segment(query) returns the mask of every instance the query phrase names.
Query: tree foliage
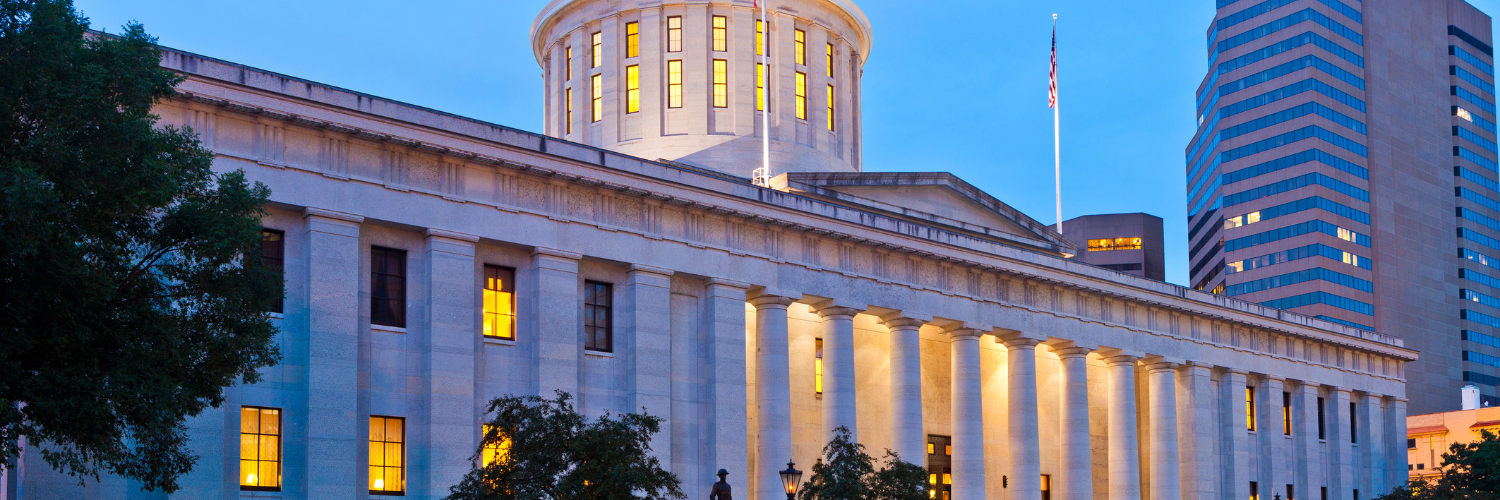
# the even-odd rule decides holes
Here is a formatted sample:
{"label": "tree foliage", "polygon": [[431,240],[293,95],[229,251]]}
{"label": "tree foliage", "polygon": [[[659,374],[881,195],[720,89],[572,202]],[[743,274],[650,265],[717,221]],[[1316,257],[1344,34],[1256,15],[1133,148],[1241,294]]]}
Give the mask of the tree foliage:
{"label": "tree foliage", "polygon": [[885,463],[879,470],[875,468],[876,460],[864,451],[864,446],[853,442],[849,428],[841,426],[834,430],[834,438],[823,448],[823,456],[811,468],[812,475],[798,491],[801,500],[923,500],[927,498],[927,473],[921,466],[903,461],[893,450],[885,450]]}
{"label": "tree foliage", "polygon": [[1442,457],[1442,464],[1438,469],[1439,475],[1434,478],[1412,481],[1375,500],[1500,500],[1500,437],[1489,431],[1483,431],[1479,440],[1467,443],[1453,443]]}
{"label": "tree foliage", "polygon": [[[589,422],[572,407],[569,394],[558,390],[556,399],[546,399],[536,396],[509,396],[492,400],[487,411],[495,416],[488,424],[480,448],[473,457],[476,466],[451,491],[449,500],[662,500],[683,497],[677,477],[662,468],[658,460],[651,455],[650,437],[660,431],[661,418],[642,414],[604,415]],[[485,464],[486,456],[496,458]]]}
{"label": "tree foliage", "polygon": [[160,52],[139,24],[127,25],[119,36],[88,36],[88,23],[67,0],[0,0],[0,286],[0,458],[18,452],[18,437],[25,436],[52,467],[81,478],[110,473],[139,481],[146,489],[176,490],[176,478],[191,469],[195,459],[187,450],[184,419],[223,402],[222,389],[237,381],[256,382],[258,369],[279,359],[271,341],[276,329],[263,312],[282,295],[276,274],[259,266],[260,219],[269,190],[236,172],[216,174],[209,168],[212,158],[190,131],[158,126],[152,105],[171,96],[182,77],[159,66]]}

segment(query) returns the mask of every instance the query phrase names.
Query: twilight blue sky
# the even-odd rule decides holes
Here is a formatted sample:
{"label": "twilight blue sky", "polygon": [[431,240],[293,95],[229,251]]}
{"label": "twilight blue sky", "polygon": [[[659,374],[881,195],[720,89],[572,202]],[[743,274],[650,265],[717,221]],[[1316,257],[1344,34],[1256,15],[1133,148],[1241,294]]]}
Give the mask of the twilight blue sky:
{"label": "twilight blue sky", "polygon": [[[950,171],[1045,224],[1054,222],[1051,113],[1045,102],[1051,13],[1059,13],[1064,218],[1093,213],[1146,212],[1165,219],[1168,282],[1187,284],[1183,150],[1194,131],[1194,93],[1206,69],[1205,33],[1214,11],[1213,0],[856,0],[874,27],[874,46],[864,73],[864,149],[867,171]],[[186,0],[74,0],[96,28],[116,32],[128,20],[138,20],[165,46],[532,131],[541,131],[541,78],[528,43],[531,22],[548,0],[260,0],[255,2]],[[1500,12],[1500,0],[1469,0],[1487,13]]]}

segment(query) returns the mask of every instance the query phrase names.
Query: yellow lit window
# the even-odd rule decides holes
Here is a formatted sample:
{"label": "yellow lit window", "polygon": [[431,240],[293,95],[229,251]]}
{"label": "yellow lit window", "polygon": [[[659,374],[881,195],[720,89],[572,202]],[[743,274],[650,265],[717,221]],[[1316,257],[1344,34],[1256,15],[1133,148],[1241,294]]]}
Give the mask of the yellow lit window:
{"label": "yellow lit window", "polygon": [[795,104],[796,118],[804,120],[807,118],[806,98],[807,94],[807,78],[805,73],[796,72],[795,85],[796,97]]}
{"label": "yellow lit window", "polygon": [[1051,500],[1050,475],[1042,474],[1041,477],[1041,490],[1042,500]]}
{"label": "yellow lit window", "polygon": [[944,473],[943,474],[943,484],[947,485],[951,485],[952,483],[951,473],[946,472]]}
{"label": "yellow lit window", "polygon": [[1283,434],[1289,436],[1291,435],[1292,426],[1291,411],[1291,394],[1288,392],[1283,392],[1283,406],[1282,410],[1283,424]]}
{"label": "yellow lit window", "polygon": [[240,480],[241,490],[260,491],[279,491],[281,484],[280,440],[281,436],[281,410],[274,408],[267,408],[244,406],[241,411]]}
{"label": "yellow lit window", "polygon": [[1141,250],[1142,238],[1137,237],[1133,238],[1115,238],[1115,250]]}
{"label": "yellow lit window", "polygon": [[1259,500],[1258,483],[1256,482],[1249,482],[1250,489],[1250,500]]}
{"label": "yellow lit window", "polygon": [[1105,251],[1114,250],[1113,245],[1113,239],[1091,239],[1087,241],[1087,251]]}
{"label": "yellow lit window", "polygon": [[806,33],[802,30],[794,30],[795,56],[795,62],[799,65],[806,65],[806,54],[805,41]]}
{"label": "yellow lit window", "polygon": [[758,111],[763,111],[765,104],[765,71],[763,63],[757,63],[756,68],[756,107]]}
{"label": "yellow lit window", "polygon": [[1239,261],[1226,264],[1226,269],[1228,270],[1228,274],[1234,274],[1232,273],[1242,272],[1244,269],[1244,261]]}
{"label": "yellow lit window", "polygon": [[602,118],[602,98],[603,94],[602,83],[602,75],[596,74],[591,77],[591,122],[599,122]]}
{"label": "yellow lit window", "polygon": [[831,78],[834,77],[834,45],[831,43],[827,43],[827,76]]}
{"label": "yellow lit window", "polygon": [[1360,266],[1360,256],[1347,252],[1342,252],[1342,262],[1352,265],[1356,266]]}
{"label": "yellow lit window", "polygon": [[571,134],[573,131],[573,95],[570,87],[565,90],[565,95],[564,99],[565,103],[565,124],[567,134]]}
{"label": "yellow lit window", "polygon": [[[930,454],[934,454],[935,452],[935,447],[934,443],[927,443],[927,453]],[[933,480],[935,483],[935,478]]]}
{"label": "yellow lit window", "polygon": [[626,66],[626,113],[635,113],[639,111],[640,90],[639,89],[639,69],[638,65]]}
{"label": "yellow lit window", "polygon": [[830,84],[827,87],[826,97],[827,105],[827,127],[830,132],[835,131],[835,123],[836,119],[835,108],[835,95],[834,86]]}
{"label": "yellow lit window", "polygon": [[[496,462],[503,462],[508,459],[511,446],[511,440],[507,437],[503,437],[499,442],[493,443],[485,444],[482,456],[482,466],[487,467]],[[483,427],[482,441],[494,427],[486,423]]]}
{"label": "yellow lit window", "polygon": [[1355,234],[1353,231],[1343,228],[1337,228],[1337,237],[1342,240],[1354,242],[1355,240]]}
{"label": "yellow lit window", "polygon": [[371,494],[393,493],[404,494],[404,419],[400,417],[371,416],[369,428],[369,490]]}
{"label": "yellow lit window", "polygon": [[1221,284],[1216,287],[1210,291],[1211,294],[1216,295],[1222,295],[1225,290],[1225,284]]}
{"label": "yellow lit window", "polygon": [[682,60],[670,60],[668,63],[668,108],[682,108]]}
{"label": "yellow lit window", "polygon": [[945,455],[951,456],[952,454],[952,449],[951,444],[946,444],[945,447]]}
{"label": "yellow lit window", "polygon": [[596,32],[591,35],[591,68],[597,68],[601,66],[602,62],[602,33]]}
{"label": "yellow lit window", "polygon": [[565,80],[572,80],[572,66],[573,52],[571,46],[565,48]]}
{"label": "yellow lit window", "polygon": [[815,384],[815,391],[818,395],[823,393],[823,339],[815,339],[815,362],[814,366]]}
{"label": "yellow lit window", "polygon": [[679,16],[672,16],[667,18],[667,52],[680,52],[682,49],[682,18]]}
{"label": "yellow lit window", "polygon": [[625,25],[626,41],[626,57],[631,58],[639,56],[639,26],[638,22],[630,22]]}
{"label": "yellow lit window", "polygon": [[764,55],[764,20],[756,20],[756,55]]}
{"label": "yellow lit window", "polygon": [[1461,107],[1455,107],[1455,115],[1469,122],[1473,122],[1473,117],[1471,113],[1467,110]]}
{"label": "yellow lit window", "polygon": [[712,16],[712,38],[713,42],[712,51],[722,52],[727,50],[727,18],[724,16]]}
{"label": "yellow lit window", "polygon": [[514,270],[502,267],[485,265],[485,280],[483,292],[483,312],[484,316],[483,333],[485,337],[515,340],[515,325]]}
{"label": "yellow lit window", "polygon": [[1256,411],[1254,387],[1247,386],[1245,393],[1247,424],[1247,431],[1256,431]]}
{"label": "yellow lit window", "polygon": [[720,108],[727,107],[727,60],[719,59],[713,60],[713,85],[712,91],[713,107]]}
{"label": "yellow lit window", "polygon": [[938,480],[938,475],[935,473],[930,473],[929,476],[929,480],[930,484],[936,485]]}
{"label": "yellow lit window", "polygon": [[1142,238],[1136,237],[1093,239],[1087,240],[1087,251],[1132,250],[1141,250]]}

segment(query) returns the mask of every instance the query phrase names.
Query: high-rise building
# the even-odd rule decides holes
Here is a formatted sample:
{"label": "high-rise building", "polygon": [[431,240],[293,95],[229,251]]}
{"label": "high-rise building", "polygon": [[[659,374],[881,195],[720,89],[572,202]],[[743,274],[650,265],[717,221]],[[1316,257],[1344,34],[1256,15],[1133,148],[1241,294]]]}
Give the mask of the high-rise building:
{"label": "high-rise building", "polygon": [[1500,238],[1500,187],[1497,182],[1494,69],[1490,17],[1461,0],[1217,0],[1218,13],[1207,33],[1209,70],[1197,94],[1199,131],[1186,147],[1191,282],[1195,288],[1401,337],[1423,354],[1408,373],[1413,413],[1453,410],[1458,404],[1459,387],[1473,380],[1492,398],[1500,378]]}
{"label": "high-rise building", "polygon": [[1063,222],[1063,235],[1080,246],[1080,253],[1074,256],[1074,260],[1116,271],[1164,282],[1165,276],[1163,222],[1161,218],[1143,213],[1084,215]]}

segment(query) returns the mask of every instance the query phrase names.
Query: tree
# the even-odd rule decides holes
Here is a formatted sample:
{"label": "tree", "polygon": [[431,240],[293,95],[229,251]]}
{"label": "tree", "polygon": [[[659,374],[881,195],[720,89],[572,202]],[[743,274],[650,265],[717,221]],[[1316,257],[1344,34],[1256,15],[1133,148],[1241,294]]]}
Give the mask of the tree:
{"label": "tree", "polygon": [[825,446],[823,455],[811,469],[812,475],[799,491],[800,500],[923,500],[927,498],[927,473],[922,467],[901,460],[897,453],[885,449],[885,464],[880,470],[875,470],[875,460],[865,452],[863,445],[852,442],[850,429],[840,426],[834,430],[834,438]]}
{"label": "tree", "polygon": [[495,416],[485,427],[485,434],[478,450],[472,458],[476,466],[450,492],[449,500],[619,500],[684,498],[676,476],[661,468],[659,461],[651,455],[650,438],[660,430],[661,417],[631,413],[614,417],[607,413],[589,423],[571,406],[569,393],[558,391],[556,399],[546,399],[536,396],[508,396],[492,400],[487,411]]}
{"label": "tree", "polygon": [[279,355],[271,343],[275,328],[265,313],[283,293],[278,274],[259,265],[260,223],[268,189],[248,183],[241,172],[215,174],[210,168],[212,157],[188,130],[157,126],[152,105],[171,96],[182,77],[159,66],[160,52],[139,24],[126,25],[121,36],[87,35],[88,22],[65,0],[0,0],[0,284],[0,339],[0,461],[18,452],[18,437],[25,436],[51,466],[81,479],[108,473],[139,481],[146,490],[176,491],[176,478],[191,469],[195,459],[186,449],[185,419],[223,402],[222,389],[237,381],[256,383],[258,369],[275,364]]}
{"label": "tree", "polygon": [[1482,431],[1479,440],[1467,443],[1453,443],[1443,455],[1438,477],[1426,480],[1412,480],[1375,500],[1500,500],[1500,437],[1489,431]]}

